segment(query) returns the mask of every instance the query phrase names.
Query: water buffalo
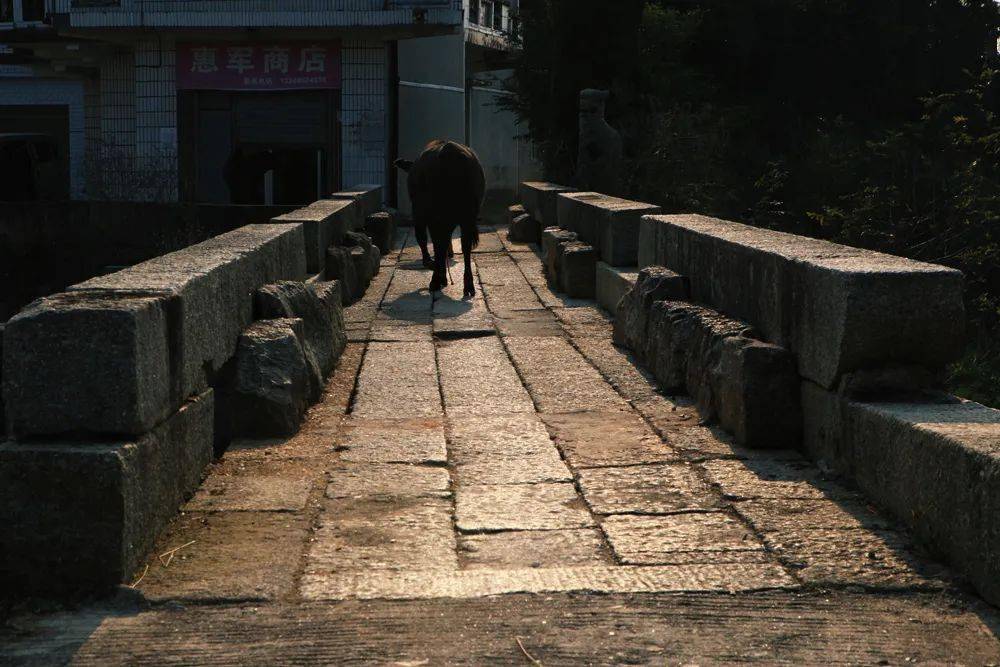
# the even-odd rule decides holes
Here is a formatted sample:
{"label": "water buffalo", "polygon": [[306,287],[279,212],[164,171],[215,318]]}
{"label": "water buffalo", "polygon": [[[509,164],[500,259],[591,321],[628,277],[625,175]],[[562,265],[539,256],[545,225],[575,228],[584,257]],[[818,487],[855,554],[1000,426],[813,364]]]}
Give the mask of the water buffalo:
{"label": "water buffalo", "polygon": [[[464,256],[464,296],[471,297],[476,293],[471,268],[471,251],[478,245],[479,235],[477,223],[485,191],[485,174],[477,155],[468,147],[452,141],[435,140],[429,143],[416,161],[396,160],[395,165],[408,173],[408,190],[412,206],[415,231],[425,267],[433,268],[433,276],[429,287],[432,292],[440,290],[447,282],[446,264],[451,246],[452,235],[456,227],[460,227],[462,252]],[[432,263],[427,246],[428,229],[434,248],[434,258]]]}

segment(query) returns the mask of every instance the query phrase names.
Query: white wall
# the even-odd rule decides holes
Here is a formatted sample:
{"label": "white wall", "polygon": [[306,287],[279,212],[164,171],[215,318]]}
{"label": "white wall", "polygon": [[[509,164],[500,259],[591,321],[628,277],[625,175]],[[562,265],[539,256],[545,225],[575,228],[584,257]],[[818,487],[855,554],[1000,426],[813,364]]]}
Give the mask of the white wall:
{"label": "white wall", "polygon": [[[399,90],[399,157],[414,160],[430,140],[437,139],[449,139],[466,143],[465,84],[465,49],[464,36],[460,34],[440,37],[400,40],[398,52],[400,85]],[[405,173],[398,172],[399,208],[405,214],[409,214],[411,209],[406,187]]]}
{"label": "white wall", "polygon": [[84,89],[83,81],[46,79],[14,79],[0,80],[0,104],[7,106],[34,105],[64,105],[68,107],[69,130],[69,146],[70,196],[75,199],[84,199],[86,188],[84,165],[85,137]]}

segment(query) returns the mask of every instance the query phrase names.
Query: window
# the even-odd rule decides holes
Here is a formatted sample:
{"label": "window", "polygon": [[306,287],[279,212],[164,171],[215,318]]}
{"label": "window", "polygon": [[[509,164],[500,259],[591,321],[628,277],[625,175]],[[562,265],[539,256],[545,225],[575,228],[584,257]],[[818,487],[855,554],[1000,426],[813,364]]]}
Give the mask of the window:
{"label": "window", "polygon": [[493,2],[493,16],[492,27],[498,31],[503,31],[503,5],[499,2]]}
{"label": "window", "polygon": [[480,0],[470,0],[469,7],[469,19],[470,23],[475,24],[479,24],[481,19],[480,12]]}
{"label": "window", "polygon": [[9,23],[13,21],[13,0],[0,0],[0,22]]}

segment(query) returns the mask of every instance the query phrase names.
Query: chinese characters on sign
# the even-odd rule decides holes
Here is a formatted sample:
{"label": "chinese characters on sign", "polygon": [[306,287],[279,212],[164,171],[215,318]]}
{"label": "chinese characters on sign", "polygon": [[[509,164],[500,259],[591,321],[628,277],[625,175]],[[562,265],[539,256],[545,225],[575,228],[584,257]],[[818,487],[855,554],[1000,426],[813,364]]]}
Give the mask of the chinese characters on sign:
{"label": "chinese characters on sign", "polygon": [[239,44],[179,44],[177,50],[177,85],[179,89],[249,90],[325,89],[340,88],[340,46],[338,42],[286,42],[282,43]]}

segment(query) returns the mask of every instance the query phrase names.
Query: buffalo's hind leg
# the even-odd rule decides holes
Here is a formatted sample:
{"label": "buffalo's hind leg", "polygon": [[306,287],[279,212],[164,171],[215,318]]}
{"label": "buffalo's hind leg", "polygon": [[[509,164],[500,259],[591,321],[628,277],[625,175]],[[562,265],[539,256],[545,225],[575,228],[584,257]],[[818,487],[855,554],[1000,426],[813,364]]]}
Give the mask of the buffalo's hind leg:
{"label": "buffalo's hind leg", "polygon": [[450,245],[450,239],[433,239],[434,251],[434,267],[433,276],[428,290],[433,293],[439,291],[447,284],[447,271],[446,266],[448,245]]}
{"label": "buffalo's hind leg", "polygon": [[414,229],[416,238],[421,251],[422,261],[423,267],[429,269],[433,269],[435,265],[428,250],[428,226],[425,221],[420,220],[415,217],[414,222]]}
{"label": "buffalo's hind leg", "polygon": [[472,297],[476,294],[474,279],[471,266],[472,246],[472,240],[468,234],[463,230],[461,237],[461,243],[464,262],[464,288],[463,293],[465,297]]}

